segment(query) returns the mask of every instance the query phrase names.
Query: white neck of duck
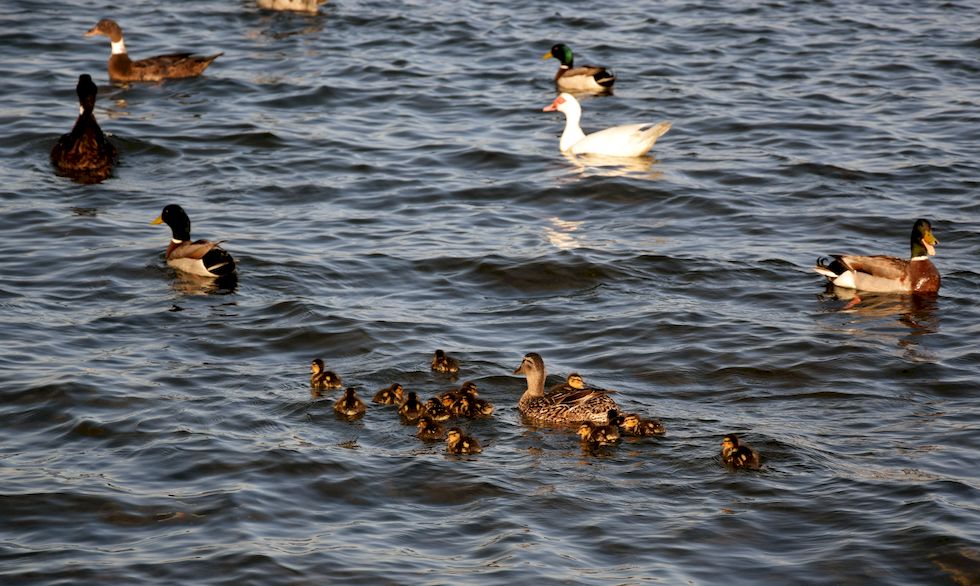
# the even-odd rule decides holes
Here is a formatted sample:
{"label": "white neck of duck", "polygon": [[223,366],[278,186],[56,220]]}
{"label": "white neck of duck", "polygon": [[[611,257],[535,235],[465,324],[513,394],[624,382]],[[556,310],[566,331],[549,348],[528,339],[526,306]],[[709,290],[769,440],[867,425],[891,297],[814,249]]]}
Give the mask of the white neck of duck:
{"label": "white neck of duck", "polygon": [[111,42],[111,54],[115,55],[120,54],[125,54],[127,53],[123,38],[117,42]]}
{"label": "white neck of duck", "polygon": [[570,104],[566,102],[567,105],[564,114],[566,118],[566,125],[560,139],[560,150],[564,152],[583,139],[585,135],[580,126],[581,112],[581,108],[576,105]]}

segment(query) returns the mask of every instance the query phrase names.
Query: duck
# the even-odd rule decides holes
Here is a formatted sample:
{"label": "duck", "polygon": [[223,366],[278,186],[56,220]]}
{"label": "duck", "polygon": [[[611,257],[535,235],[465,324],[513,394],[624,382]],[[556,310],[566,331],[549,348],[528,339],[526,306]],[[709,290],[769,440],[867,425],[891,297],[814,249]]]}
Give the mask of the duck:
{"label": "duck", "polygon": [[630,413],[620,416],[618,424],[621,435],[637,437],[646,437],[666,434],[666,429],[660,421],[654,420],[643,419],[637,414]]}
{"label": "duck", "polygon": [[426,414],[425,406],[418,398],[416,392],[410,390],[404,402],[399,406],[398,413],[407,423],[412,423],[418,420],[421,416]]}
{"label": "duck", "polygon": [[544,362],[539,354],[532,352],[525,355],[520,365],[514,370],[513,374],[523,374],[527,379],[527,388],[518,402],[518,410],[526,418],[538,423],[555,424],[576,424],[588,421],[604,424],[608,421],[608,410],[620,408],[605,390],[590,388],[561,390],[544,393],[546,374]]}
{"label": "duck", "polygon": [[431,398],[424,404],[427,415],[432,419],[436,421],[447,421],[452,415],[450,409],[446,407],[438,397]]}
{"label": "duck", "polygon": [[442,373],[455,374],[459,372],[459,365],[458,360],[450,356],[440,349],[436,349],[434,353],[431,364],[431,370]]}
{"label": "duck", "polygon": [[560,91],[602,93],[611,91],[616,78],[614,74],[605,67],[592,65],[582,65],[574,68],[574,57],[571,48],[561,42],[552,46],[540,59],[544,60],[554,58],[560,62],[559,68],[555,75],[555,82]]}
{"label": "duck", "polygon": [[577,99],[569,93],[563,92],[549,105],[541,111],[560,111],[566,116],[566,126],[561,136],[559,146],[561,152],[577,155],[596,155],[610,157],[639,157],[645,155],[654,145],[659,137],[671,129],[671,122],[645,123],[615,126],[586,135],[580,127],[582,109]]}
{"label": "duck", "polygon": [[469,418],[484,417],[492,415],[495,407],[490,402],[479,397],[476,384],[471,382],[466,382],[458,391],[455,399],[449,409],[452,414],[459,417],[465,417]]}
{"label": "duck", "polygon": [[327,0],[257,0],[257,5],[260,9],[282,11],[289,11],[315,13],[318,11],[320,5],[325,3]]}
{"label": "duck", "polygon": [[939,272],[928,256],[935,256],[935,247],[938,243],[929,220],[920,217],[914,222],[910,238],[911,256],[907,259],[883,255],[868,256],[846,255],[832,255],[832,261],[824,257],[818,258],[814,271],[824,276],[835,286],[858,291],[920,295],[935,295],[940,290],[941,280]]}
{"label": "duck", "polygon": [[201,74],[215,59],[224,53],[219,53],[209,56],[200,56],[189,53],[172,54],[156,56],[134,61],[130,59],[126,49],[121,28],[115,21],[104,17],[92,29],[86,32],[85,36],[105,35],[109,38],[111,45],[111,53],[108,63],[108,72],[110,80],[117,82],[130,82],[134,81],[149,82],[181,78],[195,77]]}
{"label": "duck", "polygon": [[458,427],[453,427],[448,430],[446,438],[447,444],[447,453],[458,455],[477,454],[483,451],[477,440],[469,436],[463,435],[462,430]]}
{"label": "duck", "polygon": [[79,102],[79,114],[71,131],[61,136],[53,146],[50,155],[51,162],[60,174],[71,177],[83,183],[98,183],[110,177],[117,157],[117,149],[105,136],[94,116],[94,108],[98,89],[89,74],[81,74],[78,79],[76,90]]}
{"label": "duck", "polygon": [[194,275],[210,277],[220,277],[233,274],[236,270],[236,263],[229,253],[220,246],[221,242],[203,240],[191,241],[190,236],[191,224],[188,216],[182,207],[176,204],[170,204],[163,208],[161,215],[150,223],[156,225],[165,223],[171,228],[172,236],[170,243],[166,250],[166,261],[169,266]]}
{"label": "duck", "polygon": [[619,429],[617,424],[619,420],[619,415],[617,409],[610,409],[607,413],[605,422],[601,423],[590,421],[582,422],[579,427],[577,433],[582,443],[589,446],[610,445],[620,441],[620,436]]}
{"label": "duck", "polygon": [[398,405],[402,402],[404,393],[403,386],[399,383],[395,383],[378,391],[373,397],[372,402],[384,405]]}
{"label": "duck", "polygon": [[343,416],[350,418],[361,417],[366,411],[366,406],[363,402],[357,395],[354,387],[347,387],[344,391],[343,396],[338,399],[334,405],[334,411]]}
{"label": "duck", "polygon": [[420,439],[427,441],[441,441],[445,435],[445,431],[442,425],[428,415],[424,415],[418,419],[416,436]]}
{"label": "duck", "polygon": [[724,436],[721,443],[722,448],[721,453],[722,460],[725,464],[734,468],[757,469],[761,468],[761,462],[759,454],[753,449],[745,444],[741,444],[737,435],[733,433]]}
{"label": "duck", "polygon": [[311,361],[310,371],[311,375],[310,380],[310,386],[313,391],[321,391],[341,388],[342,384],[340,376],[333,372],[325,370],[325,365],[323,359],[317,358]]}

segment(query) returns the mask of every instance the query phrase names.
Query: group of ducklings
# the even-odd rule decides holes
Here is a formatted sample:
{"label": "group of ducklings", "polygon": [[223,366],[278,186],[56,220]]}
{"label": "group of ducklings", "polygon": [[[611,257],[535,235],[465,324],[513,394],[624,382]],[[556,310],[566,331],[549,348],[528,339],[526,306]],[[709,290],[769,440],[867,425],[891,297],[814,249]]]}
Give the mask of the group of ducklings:
{"label": "group of ducklings", "polygon": [[[480,397],[475,382],[467,381],[459,387],[439,394],[423,402],[415,391],[406,392],[402,384],[396,382],[377,391],[372,398],[373,403],[385,406],[396,406],[399,417],[403,423],[417,426],[416,436],[423,441],[446,441],[446,452],[455,455],[479,454],[483,450],[476,439],[465,435],[460,427],[444,428],[443,423],[453,417],[472,419],[492,416],[494,409],[492,403]],[[323,397],[326,391],[343,388],[341,377],[335,373],[326,369],[322,358],[312,360],[310,371],[311,395],[315,398]],[[355,387],[347,387],[333,405],[334,411],[340,416],[351,419],[363,416],[367,409],[366,403],[358,397]],[[436,350],[433,357],[431,367],[434,372],[454,374],[459,372],[459,362],[441,350]]]}

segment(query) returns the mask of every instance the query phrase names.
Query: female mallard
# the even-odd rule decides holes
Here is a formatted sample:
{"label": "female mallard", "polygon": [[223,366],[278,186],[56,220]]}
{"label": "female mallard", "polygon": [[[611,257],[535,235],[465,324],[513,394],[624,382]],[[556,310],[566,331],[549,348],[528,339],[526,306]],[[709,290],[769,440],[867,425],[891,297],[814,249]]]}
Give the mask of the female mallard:
{"label": "female mallard", "polygon": [[310,383],[312,389],[318,391],[342,388],[341,378],[334,372],[325,370],[325,366],[322,359],[318,358],[311,361],[310,372],[311,372]]}
{"label": "female mallard", "polygon": [[398,413],[406,422],[413,423],[426,413],[426,409],[424,404],[418,400],[416,392],[409,391],[406,400],[399,406]]}
{"label": "female mallard", "polygon": [[84,183],[98,183],[110,177],[117,154],[116,149],[103,133],[94,116],[94,107],[98,89],[88,74],[79,75],[76,91],[80,107],[80,112],[70,133],[62,135],[52,148],[50,155],[50,160],[60,174],[68,176]]}
{"label": "female mallard", "polygon": [[84,36],[103,35],[109,37],[111,44],[111,53],[108,63],[108,72],[110,80],[123,82],[136,81],[157,81],[168,79],[194,77],[200,75],[221,53],[210,56],[198,56],[186,53],[163,55],[132,61],[127,53],[121,29],[117,23],[110,19],[102,19]]}
{"label": "female mallard", "polygon": [[482,449],[476,439],[462,434],[462,430],[456,426],[447,431],[447,453],[458,455],[475,454],[482,452]]}
{"label": "female mallard", "polygon": [[385,405],[399,405],[403,399],[403,388],[401,384],[397,383],[393,383],[393,384],[378,391],[373,397],[372,402]]}
{"label": "female mallard", "polygon": [[459,364],[457,360],[447,354],[442,349],[437,349],[434,353],[431,363],[431,370],[442,373],[455,374],[459,372]]}
{"label": "female mallard", "polygon": [[353,418],[362,416],[366,411],[366,406],[357,395],[354,387],[349,387],[344,390],[344,395],[335,402],[334,407],[335,412],[345,417]]}
{"label": "female mallard", "polygon": [[172,229],[172,239],[166,251],[166,261],[169,266],[199,276],[218,277],[233,274],[236,269],[236,264],[230,254],[220,247],[220,243],[204,240],[191,241],[190,236],[191,224],[188,216],[181,206],[173,203],[163,208],[162,214],[151,223],[157,225],[165,223]]}
{"label": "female mallard", "polygon": [[606,424],[609,409],[619,409],[614,400],[608,396],[607,391],[591,388],[575,389],[552,391],[545,395],[544,388],[546,373],[543,359],[536,353],[528,353],[513,374],[524,374],[527,379],[527,389],[518,402],[519,411],[525,417],[538,423],[571,424],[589,421]]}
{"label": "female mallard", "polygon": [[555,77],[555,83],[561,91],[583,92],[607,92],[611,90],[616,77],[604,67],[591,65],[582,65],[574,68],[574,57],[571,49],[564,44],[560,43],[555,45],[543,55],[542,59],[556,58],[561,63]]}
{"label": "female mallard", "polygon": [[721,454],[723,462],[727,465],[736,468],[759,469],[761,465],[759,454],[749,446],[740,443],[738,436],[735,434],[729,434],[724,436],[721,443],[722,449]]}
{"label": "female mallard", "polygon": [[934,294],[938,292],[941,280],[939,272],[928,257],[935,254],[935,245],[939,243],[933,234],[930,222],[925,219],[917,219],[913,226],[910,239],[911,249],[911,257],[906,259],[882,255],[871,256],[833,255],[834,260],[828,263],[828,258],[819,258],[814,268],[816,272],[826,277],[830,282],[839,287],[869,292],[920,294]]}
{"label": "female mallard", "polygon": [[445,431],[442,426],[431,417],[427,415],[423,415],[418,421],[416,437],[425,441],[441,441],[445,435]]}
{"label": "female mallard", "polygon": [[658,435],[664,435],[666,430],[662,423],[656,420],[646,420],[641,418],[636,414],[631,413],[622,415],[618,424],[622,435],[638,437],[644,437]]}

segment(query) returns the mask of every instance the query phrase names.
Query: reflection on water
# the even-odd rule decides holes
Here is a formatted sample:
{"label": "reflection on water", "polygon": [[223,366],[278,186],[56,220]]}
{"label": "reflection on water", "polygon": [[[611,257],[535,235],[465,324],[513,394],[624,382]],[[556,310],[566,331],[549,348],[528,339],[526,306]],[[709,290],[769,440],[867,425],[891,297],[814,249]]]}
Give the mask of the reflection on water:
{"label": "reflection on water", "polygon": [[174,291],[183,295],[217,295],[234,293],[238,284],[237,273],[216,277],[199,276],[176,270],[172,285]]}
{"label": "reflection on water", "polygon": [[626,176],[654,180],[661,180],[664,175],[662,171],[657,170],[653,167],[658,161],[651,156],[633,157],[612,157],[600,155],[576,155],[569,153],[561,153],[576,168],[581,177],[597,176],[612,177]]}
{"label": "reflection on water", "polygon": [[551,244],[562,250],[567,250],[577,248],[581,246],[580,242],[571,233],[577,231],[584,222],[580,221],[569,221],[563,220],[557,217],[553,217],[548,219],[552,226],[544,230],[546,236]]}

